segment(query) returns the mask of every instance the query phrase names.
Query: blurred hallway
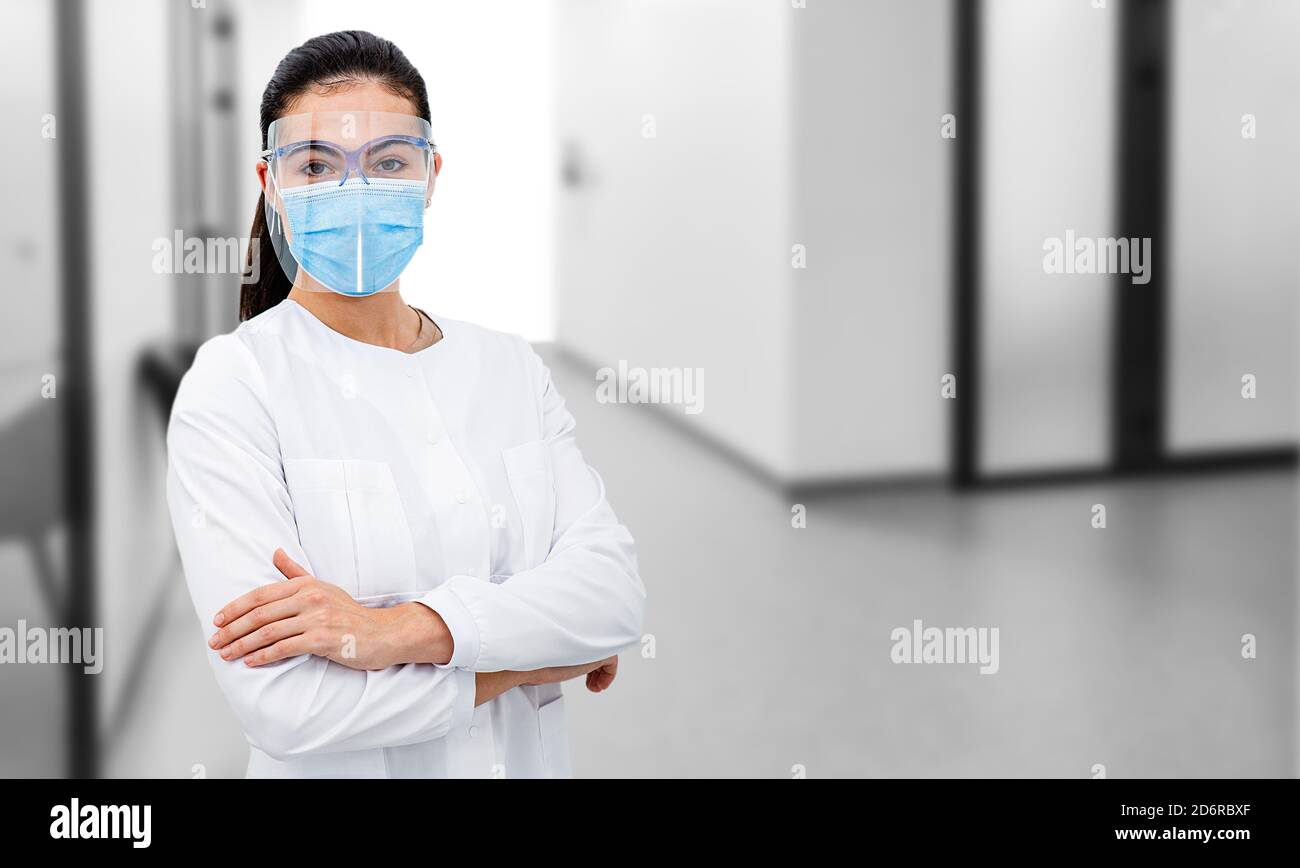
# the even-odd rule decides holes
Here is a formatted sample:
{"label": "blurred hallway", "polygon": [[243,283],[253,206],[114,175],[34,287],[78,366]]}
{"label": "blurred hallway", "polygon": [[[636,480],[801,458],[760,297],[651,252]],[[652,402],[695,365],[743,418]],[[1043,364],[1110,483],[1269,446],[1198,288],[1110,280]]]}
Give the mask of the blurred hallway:
{"label": "blurred hallway", "polygon": [[[430,136],[446,161],[400,290],[411,305],[537,341],[579,422],[578,440],[638,543],[654,656],[628,651],[612,692],[568,691],[573,767],[578,776],[852,776],[1063,776],[1292,776],[1300,774],[1300,599],[1296,566],[1300,280],[1300,117],[1290,107],[1300,89],[1300,5],[1282,0],[765,0],[490,0],[380,0],[360,6],[338,0],[17,0],[1,40],[10,69],[0,90],[18,204],[0,216],[0,267],[25,294],[0,325],[0,627],[103,629],[108,665],[94,677],[57,665],[0,665],[0,776],[243,776],[246,744],[205,660],[165,503],[163,423],[196,345],[237,325],[244,259],[214,252],[251,249],[263,140],[259,105],[285,53],[328,30],[363,28],[395,40],[428,83]],[[1000,630],[1000,668],[893,664],[891,631],[924,626]],[[699,384],[631,403],[597,402],[602,369]],[[1243,658],[1243,636],[1256,638],[1258,658]]]}
{"label": "blurred hallway", "polygon": [[[646,630],[655,637],[655,658],[624,654],[615,688],[597,697],[567,686],[575,774],[582,777],[691,776],[787,777],[801,763],[810,776],[1088,776],[1099,762],[1111,777],[1294,776],[1295,477],[1279,470],[955,496],[943,489],[808,498],[807,529],[791,528],[791,504],[646,407],[596,404],[590,370],[547,351],[555,379],[576,417],[584,455],[603,475],[616,509],[635,534],[651,603]],[[240,733],[203,660],[189,599],[177,593],[139,707],[147,709],[108,758],[109,775],[187,777],[201,763],[209,776],[241,776],[246,755]],[[890,630],[919,618],[927,624],[999,625],[1002,667],[997,677],[981,677],[973,667],[892,664]],[[1093,503],[1108,505],[1109,527],[1096,531],[1088,524]],[[1259,659],[1241,659],[1241,634],[1258,636]]]}

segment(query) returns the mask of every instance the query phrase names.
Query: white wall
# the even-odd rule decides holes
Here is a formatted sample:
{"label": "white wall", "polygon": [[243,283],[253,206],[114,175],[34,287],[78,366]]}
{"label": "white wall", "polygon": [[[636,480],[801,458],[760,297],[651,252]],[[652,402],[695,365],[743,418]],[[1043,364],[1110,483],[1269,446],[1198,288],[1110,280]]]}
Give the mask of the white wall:
{"label": "white wall", "polygon": [[[948,368],[950,149],[940,135],[940,117],[951,109],[949,6],[940,0],[901,5],[827,0],[798,9],[784,0],[598,4],[562,3],[559,58],[560,136],[580,176],[580,185],[561,194],[559,341],[592,364],[704,368],[706,410],[695,417],[668,410],[781,481],[792,483],[944,472],[948,408],[939,397],[939,381]],[[807,268],[792,268],[792,247],[806,248]],[[641,136],[646,114],[658,124],[654,139]]]}
{"label": "white wall", "polygon": [[7,61],[0,79],[0,105],[7,120],[5,136],[0,137],[0,157],[9,168],[6,199],[10,206],[0,210],[0,264],[13,297],[22,301],[0,319],[0,373],[5,387],[0,390],[0,426],[10,421],[41,397],[41,375],[47,372],[59,349],[59,299],[58,188],[50,184],[57,176],[58,155],[57,116],[52,139],[43,137],[44,115],[57,113],[54,58],[50,52],[32,50],[31,42],[53,43],[54,7],[39,0],[27,0],[6,7],[6,25],[0,35],[0,51]]}
{"label": "white wall", "polygon": [[[594,370],[624,360],[634,367],[704,368],[704,411],[696,416],[669,409],[771,474],[790,471],[788,373],[790,358],[790,101],[789,30],[794,12],[785,2],[658,0],[600,3],[567,0],[561,3],[557,31],[559,137],[574,150],[581,185],[561,193],[558,223],[558,342],[592,363]],[[653,116],[654,138],[643,137],[647,116]]]}
{"label": "white wall", "polygon": [[[1171,218],[1173,269],[1169,298],[1167,437],[1170,450],[1238,449],[1294,443],[1297,432],[1296,293],[1300,283],[1300,262],[1295,241],[1300,237],[1300,119],[1293,108],[1300,81],[1294,57],[1296,32],[1300,32],[1300,6],[1286,0],[1261,0],[1257,2],[1173,4],[1174,83],[1172,123]],[[1243,401],[1241,377],[1249,372],[1257,377],[1257,399]],[[1242,115],[1255,115],[1257,139],[1242,138]]]}
{"label": "white wall", "polygon": [[957,141],[941,138],[941,116],[956,110],[952,101],[951,14],[948,0],[901,3],[822,0],[790,16],[794,44],[791,184],[793,207],[790,239],[808,246],[808,268],[792,272],[791,327],[794,377],[788,418],[793,429],[790,474],[800,480],[944,473],[947,463],[950,403],[940,397],[940,378],[950,370],[950,254],[951,166]]}

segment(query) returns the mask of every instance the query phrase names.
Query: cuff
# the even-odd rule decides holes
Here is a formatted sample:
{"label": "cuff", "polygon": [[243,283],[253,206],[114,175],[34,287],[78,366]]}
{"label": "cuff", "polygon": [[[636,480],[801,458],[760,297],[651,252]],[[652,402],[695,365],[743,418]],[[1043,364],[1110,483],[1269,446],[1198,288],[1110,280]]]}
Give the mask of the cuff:
{"label": "cuff", "polygon": [[453,654],[447,664],[437,664],[443,668],[471,668],[478,659],[480,646],[479,630],[473,616],[460,598],[445,583],[416,601],[426,606],[441,616],[451,635],[453,642]]}
{"label": "cuff", "polygon": [[454,675],[457,691],[452,710],[451,731],[463,730],[469,727],[472,722],[475,710],[476,690],[476,673],[466,669],[455,669]]}

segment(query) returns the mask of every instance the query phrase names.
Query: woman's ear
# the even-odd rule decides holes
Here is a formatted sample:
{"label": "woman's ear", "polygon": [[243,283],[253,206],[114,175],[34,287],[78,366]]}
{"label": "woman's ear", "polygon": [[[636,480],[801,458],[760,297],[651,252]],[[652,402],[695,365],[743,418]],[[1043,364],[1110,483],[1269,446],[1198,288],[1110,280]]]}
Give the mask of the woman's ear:
{"label": "woman's ear", "polygon": [[426,208],[429,207],[436,183],[436,179],[442,168],[442,155],[436,152],[433,156],[433,170],[430,174],[427,185],[426,198]]}
{"label": "woman's ear", "polygon": [[263,160],[259,160],[256,165],[256,171],[263,194],[264,196],[267,191],[267,163]]}

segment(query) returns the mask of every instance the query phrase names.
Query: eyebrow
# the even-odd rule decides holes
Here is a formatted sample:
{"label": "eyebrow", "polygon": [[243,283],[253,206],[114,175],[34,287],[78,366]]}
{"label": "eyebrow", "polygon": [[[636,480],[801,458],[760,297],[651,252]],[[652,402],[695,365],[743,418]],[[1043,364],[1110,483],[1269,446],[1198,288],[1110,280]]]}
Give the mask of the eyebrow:
{"label": "eyebrow", "polygon": [[399,145],[405,145],[410,146],[409,142],[398,139],[390,139],[382,141],[375,145],[369,151],[370,155],[382,151],[387,148]]}
{"label": "eyebrow", "polygon": [[316,148],[325,148],[334,151],[343,151],[342,147],[326,140],[314,139],[291,143],[283,147],[295,150],[293,151]]}
{"label": "eyebrow", "polygon": [[328,157],[343,158],[344,154],[338,146],[321,140],[311,140],[307,141],[291,143],[280,147],[281,156],[287,158],[299,158],[306,159]]}

